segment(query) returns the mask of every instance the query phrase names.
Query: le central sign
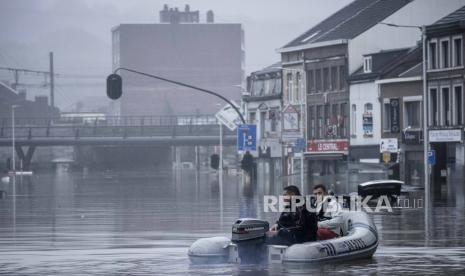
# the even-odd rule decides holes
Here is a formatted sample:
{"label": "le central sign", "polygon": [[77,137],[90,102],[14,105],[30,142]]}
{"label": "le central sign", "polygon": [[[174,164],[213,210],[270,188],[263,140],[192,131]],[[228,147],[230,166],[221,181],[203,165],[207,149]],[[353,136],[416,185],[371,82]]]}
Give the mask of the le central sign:
{"label": "le central sign", "polygon": [[314,141],[308,142],[308,151],[312,153],[316,153],[335,152],[347,152],[349,147],[349,142],[346,140],[336,140],[334,141]]}

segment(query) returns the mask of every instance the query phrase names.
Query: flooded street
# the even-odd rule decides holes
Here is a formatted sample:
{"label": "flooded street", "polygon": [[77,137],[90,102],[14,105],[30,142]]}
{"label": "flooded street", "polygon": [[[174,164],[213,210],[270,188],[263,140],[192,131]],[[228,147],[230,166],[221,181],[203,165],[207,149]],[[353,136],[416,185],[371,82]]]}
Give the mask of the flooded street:
{"label": "flooded street", "polygon": [[279,275],[283,273],[315,275],[336,272],[355,275],[378,274],[448,274],[465,272],[465,235],[463,229],[465,222],[463,210],[450,207],[435,208],[431,217],[429,232],[424,232],[424,216],[421,209],[397,209],[392,213],[375,214],[373,217],[380,233],[380,246],[372,259],[360,261],[321,265],[275,265],[264,267],[225,265],[191,265],[187,256],[187,248],[197,238],[221,235],[230,236],[230,227],[235,218],[247,216],[260,217],[273,221],[278,214],[263,214],[263,187],[243,187],[237,176],[225,176],[223,209],[220,205],[218,184],[214,175],[202,174],[196,184],[194,172],[187,170],[182,173],[179,182],[168,176],[162,177],[130,173],[94,173],[85,177],[80,173],[37,174],[31,178],[16,179],[16,197],[12,197],[12,183],[2,183],[0,188],[8,193],[0,202],[0,273],[10,275],[80,275],[93,274],[112,275],[141,274],[160,275]]}

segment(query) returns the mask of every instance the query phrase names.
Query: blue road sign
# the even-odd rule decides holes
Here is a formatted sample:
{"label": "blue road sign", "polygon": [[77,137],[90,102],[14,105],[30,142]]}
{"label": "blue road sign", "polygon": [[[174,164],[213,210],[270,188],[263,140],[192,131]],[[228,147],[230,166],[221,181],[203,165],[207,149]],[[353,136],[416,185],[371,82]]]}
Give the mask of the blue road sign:
{"label": "blue road sign", "polygon": [[297,152],[301,152],[305,151],[305,140],[302,138],[298,138],[296,141],[294,148],[294,151]]}
{"label": "blue road sign", "polygon": [[238,126],[237,131],[237,147],[238,151],[256,151],[256,125],[247,124],[243,124]]}
{"label": "blue road sign", "polygon": [[435,150],[432,150],[428,151],[428,164],[432,166],[434,166],[436,163],[436,152]]}

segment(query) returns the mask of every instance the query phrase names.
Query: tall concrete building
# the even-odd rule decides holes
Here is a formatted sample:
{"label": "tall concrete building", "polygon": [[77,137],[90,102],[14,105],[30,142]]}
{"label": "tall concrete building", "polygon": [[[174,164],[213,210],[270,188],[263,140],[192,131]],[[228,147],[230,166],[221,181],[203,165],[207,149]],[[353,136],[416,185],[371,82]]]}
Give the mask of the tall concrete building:
{"label": "tall concrete building", "polygon": [[[244,36],[241,24],[222,24],[214,23],[214,13],[208,10],[205,14],[205,23],[201,23],[202,17],[199,11],[192,11],[187,4],[183,12],[176,8],[169,8],[166,4],[160,12],[160,24],[120,24],[112,29],[113,68],[126,67],[211,90],[219,93],[229,99],[240,100],[240,86],[244,85],[245,75],[244,69],[245,65]],[[145,115],[178,115],[211,114],[217,111],[222,101],[210,95],[200,93],[191,89],[122,71],[124,93],[121,101],[120,112],[122,116]]]}

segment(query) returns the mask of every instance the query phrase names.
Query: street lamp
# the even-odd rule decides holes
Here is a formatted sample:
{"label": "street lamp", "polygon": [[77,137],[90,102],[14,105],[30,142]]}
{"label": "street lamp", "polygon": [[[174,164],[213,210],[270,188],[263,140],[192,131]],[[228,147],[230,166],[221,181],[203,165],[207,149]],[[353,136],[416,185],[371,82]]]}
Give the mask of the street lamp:
{"label": "street lamp", "polygon": [[427,89],[427,74],[426,72],[427,68],[426,45],[426,28],[424,25],[420,26],[408,25],[400,25],[391,23],[382,22],[378,23],[384,25],[391,27],[402,28],[411,28],[418,29],[421,31],[423,68],[423,77],[422,75],[423,83],[423,139],[424,161],[424,169],[425,197],[425,216],[427,216],[427,211],[429,210],[430,198],[430,193],[428,155],[429,146],[428,127],[428,118],[427,108],[428,104]]}
{"label": "street lamp", "polygon": [[17,106],[19,105],[13,105],[11,106],[12,122],[12,172],[14,176],[16,173],[16,169],[15,150],[15,108],[19,107]]}
{"label": "street lamp", "polygon": [[[304,69],[291,68],[277,67],[273,67],[273,68],[290,71],[297,72],[302,72],[300,83],[300,111],[301,115],[300,122],[300,133],[304,144],[304,148],[302,150],[301,148],[300,163],[300,176],[301,188],[301,192],[304,193],[304,186],[305,188],[304,181],[305,177],[304,176],[304,154],[306,146],[305,147],[306,143],[304,127],[304,117],[306,106],[305,88],[304,83],[303,81],[306,80],[306,73]],[[294,82],[292,86],[295,86]]]}
{"label": "street lamp", "polygon": [[107,78],[107,96],[111,99],[116,100],[122,96],[122,80],[121,76],[116,73],[121,70],[122,70],[134,73],[135,74],[141,75],[152,78],[160,80],[174,84],[186,87],[221,98],[222,100],[226,102],[236,111],[240,118],[243,124],[247,124],[242,114],[239,110],[233,103],[223,96],[215,92],[205,89],[188,84],[181,82],[172,80],[151,74],[123,67],[119,67],[114,70],[113,74],[110,74]]}

